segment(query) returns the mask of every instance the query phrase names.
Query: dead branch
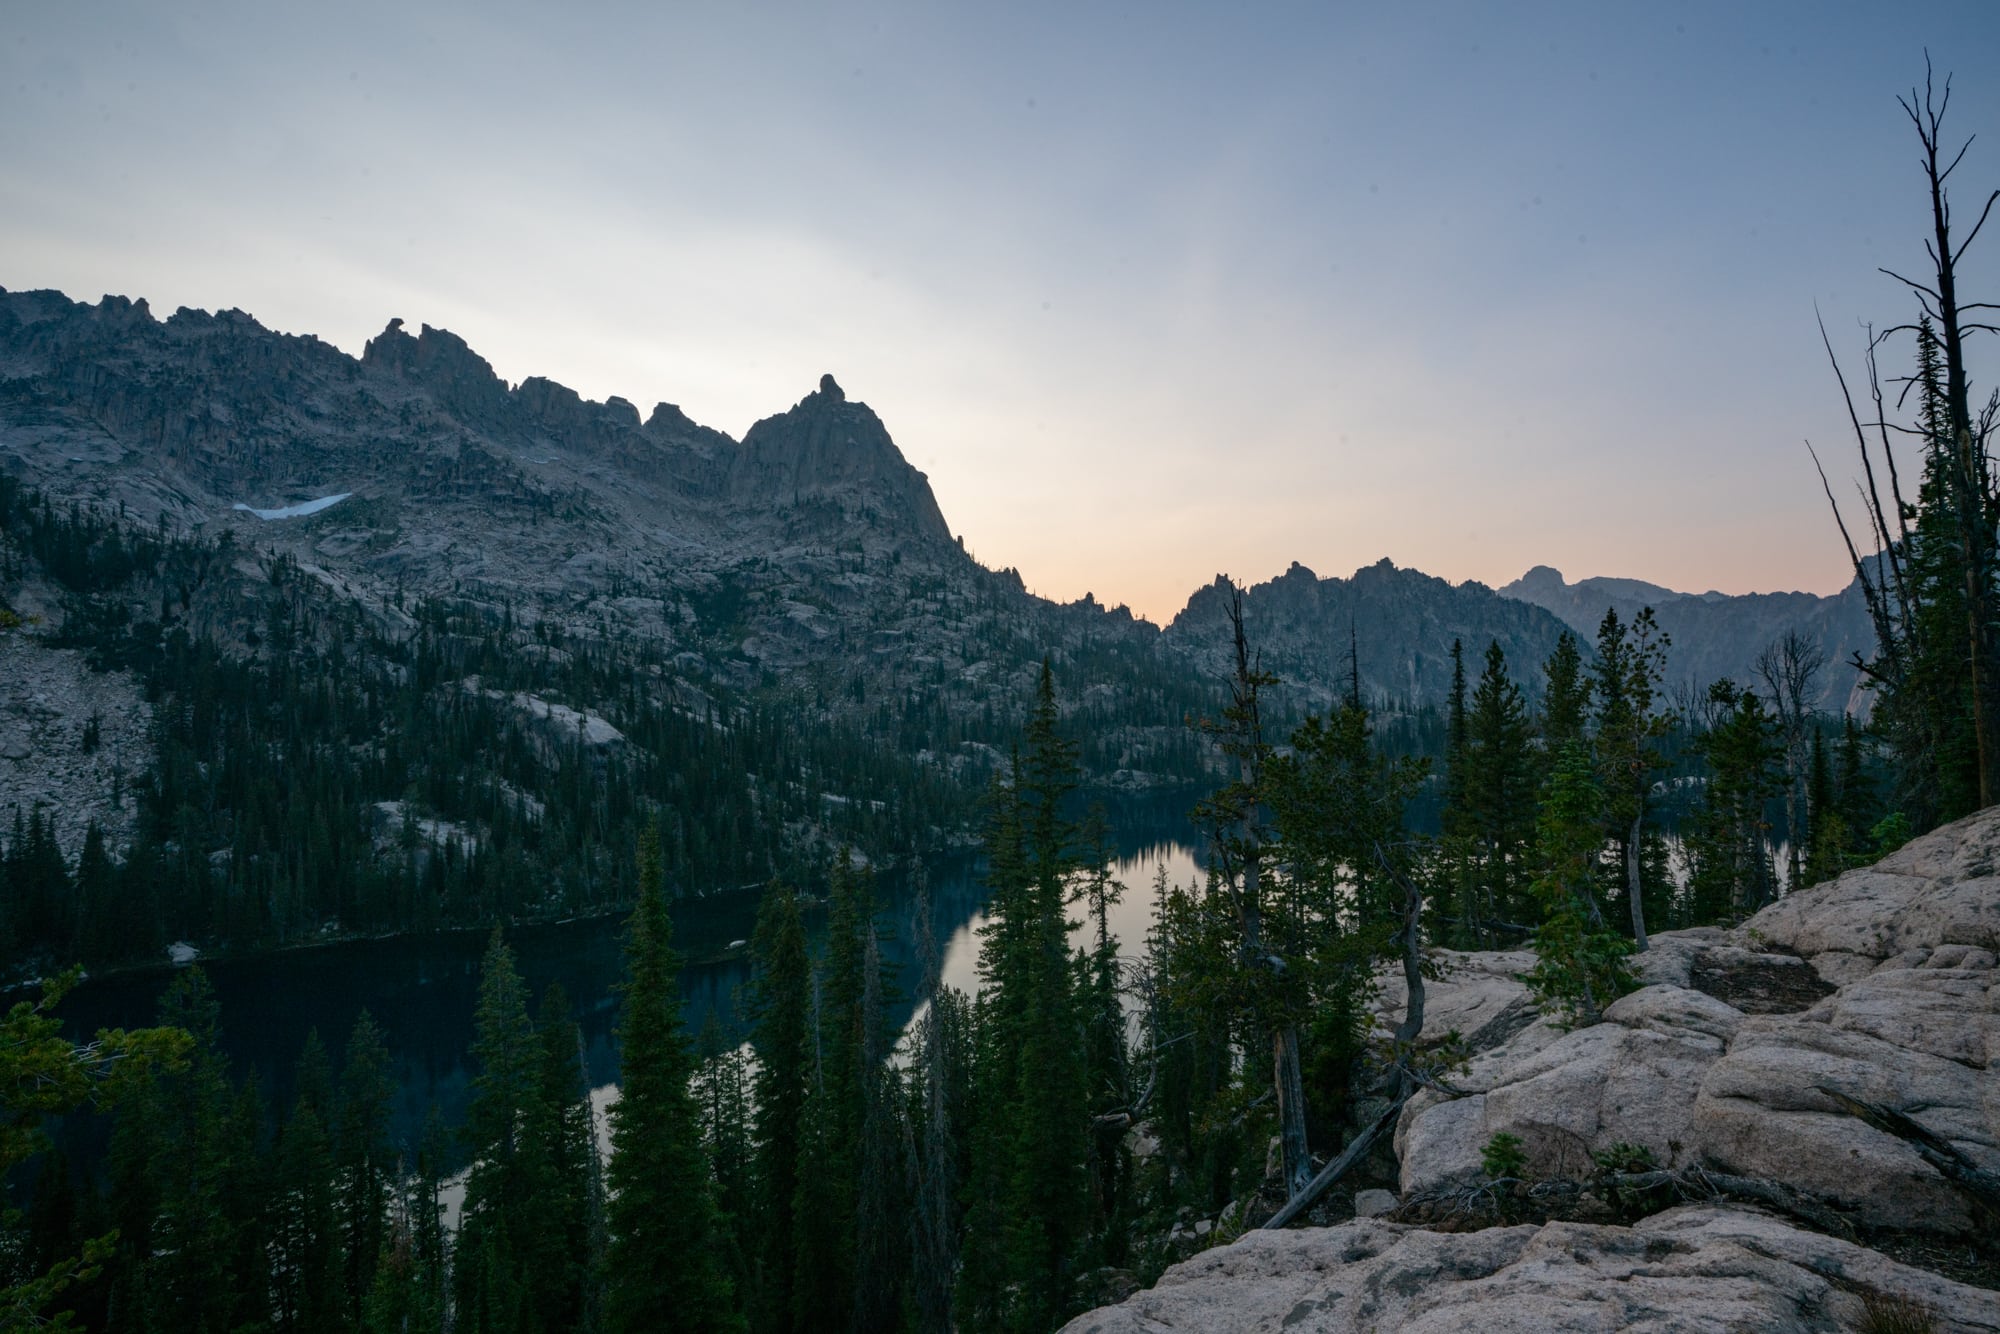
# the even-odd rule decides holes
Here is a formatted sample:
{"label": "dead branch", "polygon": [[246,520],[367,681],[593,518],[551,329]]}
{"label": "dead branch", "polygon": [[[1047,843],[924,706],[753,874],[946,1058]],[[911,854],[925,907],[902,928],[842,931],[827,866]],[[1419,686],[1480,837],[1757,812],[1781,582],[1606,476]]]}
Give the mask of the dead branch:
{"label": "dead branch", "polygon": [[1406,1092],[1355,1138],[1341,1154],[1322,1169],[1261,1227],[1266,1230],[1280,1230],[1311,1205],[1325,1190],[1336,1182],[1363,1158],[1381,1134],[1393,1124],[1411,1094]]}
{"label": "dead branch", "polygon": [[2000,1223],[2000,1173],[1985,1170],[1956,1146],[1898,1109],[1860,1099],[1835,1089],[1815,1085],[1815,1089],[1837,1103],[1844,1111],[1874,1128],[1912,1144],[1920,1156],[1963,1193],[1996,1223]]}

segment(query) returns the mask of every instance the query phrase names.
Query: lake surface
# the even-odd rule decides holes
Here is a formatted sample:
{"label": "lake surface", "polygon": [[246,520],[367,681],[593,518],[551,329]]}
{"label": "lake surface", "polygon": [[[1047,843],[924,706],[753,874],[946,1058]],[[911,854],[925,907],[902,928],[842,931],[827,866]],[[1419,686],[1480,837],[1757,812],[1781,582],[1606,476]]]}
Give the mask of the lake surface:
{"label": "lake surface", "polygon": [[[384,1030],[398,1088],[392,1131],[399,1143],[413,1147],[433,1105],[451,1126],[461,1124],[470,1094],[472,1025],[486,931],[463,931],[430,936],[344,942],[279,954],[204,963],[220,1005],[221,1044],[238,1078],[254,1072],[273,1108],[289,1107],[294,1066],[308,1033],[316,1030],[336,1061],[358,1015],[365,1008]],[[617,1084],[619,1056],[615,1033],[623,965],[623,917],[514,928],[507,936],[535,1006],[550,983],[562,984],[583,1034],[587,1078],[601,1105]],[[685,1019],[692,1036],[713,1013],[730,1043],[745,1035],[742,991],[749,978],[749,960],[728,946],[751,935],[758,894],[729,892],[676,904],[676,944],[689,961],[680,977]],[[1140,955],[1151,919],[1156,875],[1162,866],[1175,884],[1200,877],[1194,829],[1185,819],[1192,795],[1121,801],[1108,811],[1118,834],[1116,876],[1128,889],[1110,917],[1124,955]],[[944,984],[973,992],[986,892],[977,858],[962,855],[932,860],[925,868]],[[59,1010],[72,1035],[152,1023],[172,969],[121,973],[85,982]],[[907,875],[883,875],[878,883],[885,958],[900,972],[894,1022],[906,1023],[919,997],[917,906]],[[817,909],[807,917],[816,950],[825,914]],[[1091,928],[1079,926],[1080,944]]]}

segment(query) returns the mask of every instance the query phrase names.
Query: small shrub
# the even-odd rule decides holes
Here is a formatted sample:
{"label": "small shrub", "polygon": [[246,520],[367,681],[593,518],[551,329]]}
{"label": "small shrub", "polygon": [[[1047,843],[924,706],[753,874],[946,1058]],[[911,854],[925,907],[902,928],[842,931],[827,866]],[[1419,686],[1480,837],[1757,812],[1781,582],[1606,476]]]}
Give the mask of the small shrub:
{"label": "small shrub", "polygon": [[1520,1179],[1526,1170],[1526,1159],[1521,1138],[1509,1132],[1501,1131],[1492,1136],[1482,1150],[1482,1169],[1489,1179]]}
{"label": "small shrub", "polygon": [[1911,1298],[1871,1292],[1863,1297],[1864,1314],[1859,1329],[1861,1334],[1933,1334],[1938,1328],[1937,1316],[1930,1308]]}
{"label": "small shrub", "polygon": [[1650,1149],[1640,1145],[1620,1141],[1594,1154],[1593,1158],[1599,1170],[1608,1173],[1637,1173],[1655,1170],[1658,1165],[1654,1154]]}
{"label": "small shrub", "polygon": [[1884,856],[1900,848],[1913,837],[1913,828],[1907,816],[1902,811],[1896,811],[1885,817],[1872,828],[1869,835],[1876,856]]}

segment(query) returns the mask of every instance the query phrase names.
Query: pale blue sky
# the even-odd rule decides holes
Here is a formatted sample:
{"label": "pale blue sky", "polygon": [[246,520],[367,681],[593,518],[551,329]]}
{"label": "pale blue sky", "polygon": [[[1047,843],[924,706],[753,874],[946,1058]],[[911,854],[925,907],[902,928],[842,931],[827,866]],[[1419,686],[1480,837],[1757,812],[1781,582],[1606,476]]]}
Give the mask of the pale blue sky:
{"label": "pale blue sky", "polygon": [[[222,5],[12,1],[0,33],[0,284],[246,311],[355,351],[393,316],[454,329],[513,380],[544,373],[591,396],[670,401],[733,435],[806,394],[825,370],[879,411],[976,555],[1065,600],[1086,592],[1161,618],[1219,570],[1262,580],[1296,560],[1338,574],[1383,556],[1451,578],[1506,582],[1534,563],[1724,591],[1841,585],[1844,561],[1800,440],[1810,435],[1845,473],[1852,450],[1812,317],[1817,302],[1844,353],[1859,348],[1859,320],[1899,321],[1910,306],[1875,265],[1916,266],[1926,223],[1912,133],[1892,99],[1922,75],[1924,48],[1959,77],[1951,127],[1982,135],[1961,171],[1962,212],[2000,182],[2000,5],[1532,4]],[[2000,297],[2000,235],[1968,261],[1969,289]]]}

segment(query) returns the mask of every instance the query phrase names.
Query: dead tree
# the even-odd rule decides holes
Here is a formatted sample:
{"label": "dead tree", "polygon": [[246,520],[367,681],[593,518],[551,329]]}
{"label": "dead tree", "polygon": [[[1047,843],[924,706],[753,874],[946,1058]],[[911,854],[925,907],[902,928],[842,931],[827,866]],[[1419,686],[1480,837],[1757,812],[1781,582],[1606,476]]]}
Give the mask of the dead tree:
{"label": "dead tree", "polygon": [[1810,751],[1813,704],[1818,680],[1826,659],[1824,648],[1794,629],[1789,630],[1760,653],[1754,665],[1770,696],[1783,738],[1787,782],[1784,796],[1788,846],[1787,891],[1798,889],[1802,877],[1801,820]]}
{"label": "dead tree", "polygon": [[[1951,233],[1951,206],[1946,184],[1972,143],[1970,136],[1943,166],[1942,122],[1950,99],[1950,76],[1936,97],[1928,59],[1922,108],[1913,89],[1908,99],[1898,99],[1919,135],[1932,216],[1933,236],[1925,245],[1933,267],[1934,285],[1920,284],[1886,269],[1884,273],[1911,288],[1935,326],[1945,362],[1945,428],[1955,464],[1952,495],[1964,577],[1972,702],[1978,757],[1979,801],[1982,807],[1993,804],[1997,753],[1990,694],[1992,682],[1988,572],[1991,541],[1992,488],[1986,456],[1986,430],[1975,430],[1963,346],[1967,333],[1996,331],[1994,325],[1965,317],[1975,311],[2000,309],[1989,302],[1961,303],[1957,289],[1957,264],[1988,219],[2000,189],[1990,194],[1966,239],[1954,248]],[[1891,332],[1914,331],[1915,326],[1903,326]]]}
{"label": "dead tree", "polygon": [[[1261,817],[1268,747],[1262,732],[1260,691],[1277,680],[1253,661],[1245,634],[1242,591],[1231,583],[1227,612],[1232,636],[1233,660],[1230,703],[1223,724],[1209,726],[1225,755],[1236,763],[1235,780],[1202,806],[1202,815],[1214,830],[1222,886],[1233,901],[1240,935],[1240,956],[1245,966],[1281,978],[1290,966],[1266,942],[1264,916],[1264,873],[1270,835]],[[1306,1127],[1303,1085],[1296,1028],[1288,1016],[1259,1016],[1267,1022],[1272,1052],[1273,1084],[1288,1197],[1303,1191],[1312,1174]]]}
{"label": "dead tree", "polygon": [[[1949,465],[1944,469],[1945,493],[1930,500],[1947,508],[1951,535],[1962,570],[1965,620],[1963,654],[1970,678],[1979,806],[2000,799],[2000,717],[1996,717],[1992,589],[1996,498],[1988,448],[1997,415],[1994,402],[1974,417],[1964,347],[1969,334],[2000,332],[1979,313],[2000,310],[1994,303],[1962,301],[1958,289],[1958,264],[1989,218],[2000,191],[1990,193],[1964,240],[1954,243],[1949,181],[1972,143],[1970,136],[1949,155],[1941,131],[1951,92],[1949,76],[1938,90],[1927,56],[1925,86],[1897,100],[1918,133],[1933,227],[1924,247],[1932,269],[1926,283],[1885,268],[1882,272],[1909,288],[1918,301],[1923,321],[1898,325],[1868,339],[1868,372],[1876,419],[1865,428],[1836,360],[1835,368],[1861,452],[1865,481],[1860,493],[1876,553],[1864,559],[1840,514],[1830,487],[1826,489],[1875,624],[1880,649],[1874,663],[1857,662],[1871,680],[1894,690],[1907,682],[1917,608],[1910,574],[1912,508],[1903,500],[1891,444],[1892,433],[1923,434]],[[1938,417],[1921,431],[1887,422],[1874,355],[1883,340],[1906,332],[1925,337],[1934,332],[1942,363],[1942,383],[1936,386]],[[1878,451],[1885,463],[1893,505],[1884,505],[1872,461]],[[1922,738],[1934,748],[1941,737]]]}

